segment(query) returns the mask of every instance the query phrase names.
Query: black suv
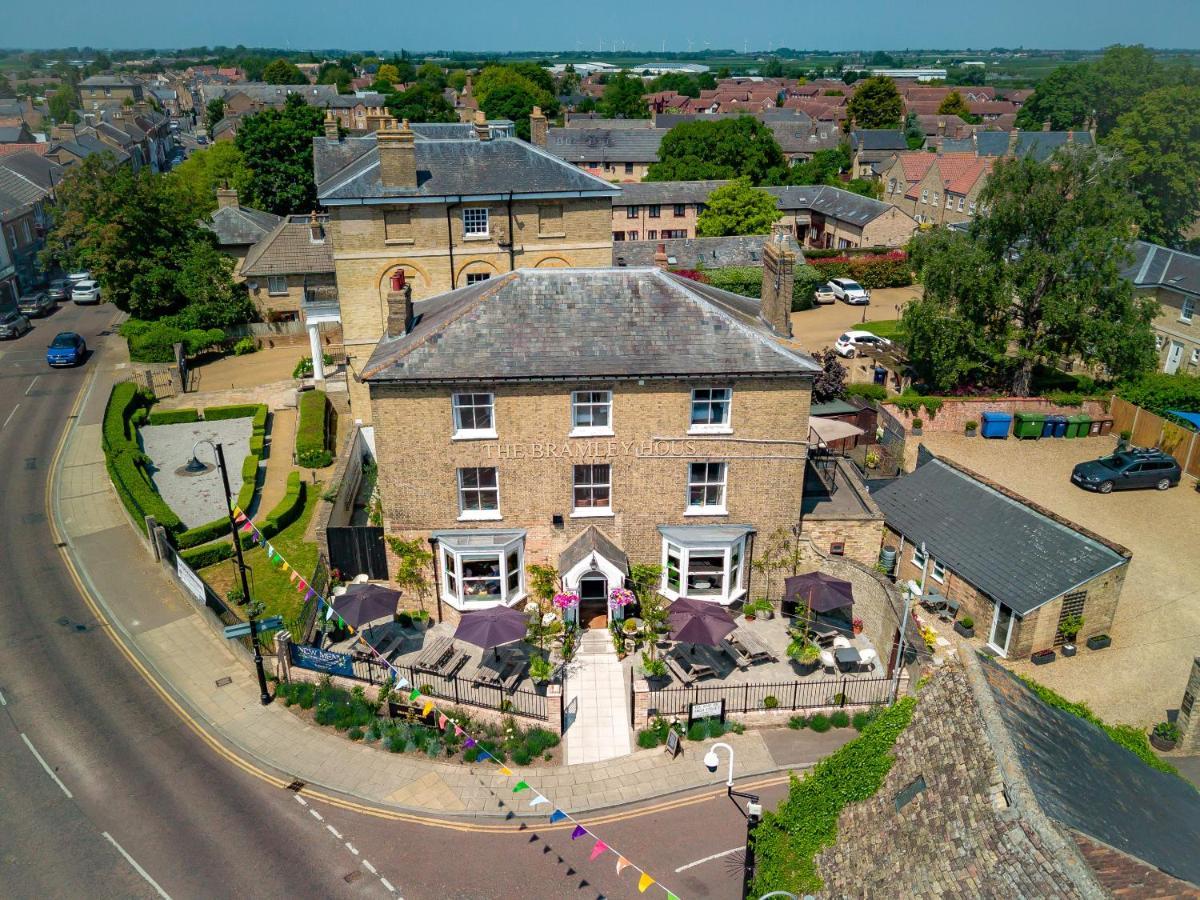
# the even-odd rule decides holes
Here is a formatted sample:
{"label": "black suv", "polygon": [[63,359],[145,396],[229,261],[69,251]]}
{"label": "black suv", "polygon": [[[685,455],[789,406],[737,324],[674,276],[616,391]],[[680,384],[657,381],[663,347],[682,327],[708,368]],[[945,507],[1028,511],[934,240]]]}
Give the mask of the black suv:
{"label": "black suv", "polygon": [[1076,464],[1070,480],[1078,486],[1104,494],[1117,490],[1152,488],[1165,490],[1179,483],[1182,473],[1180,466],[1173,456],[1156,449],[1129,449],[1092,461]]}

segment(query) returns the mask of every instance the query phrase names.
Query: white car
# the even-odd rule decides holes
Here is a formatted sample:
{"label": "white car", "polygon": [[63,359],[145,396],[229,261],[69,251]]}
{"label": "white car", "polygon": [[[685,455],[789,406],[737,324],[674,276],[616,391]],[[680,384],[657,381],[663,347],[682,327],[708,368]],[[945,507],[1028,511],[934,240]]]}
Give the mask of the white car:
{"label": "white car", "polygon": [[891,347],[891,341],[864,330],[851,330],[841,335],[835,344],[835,352],[845,358],[852,358],[867,350],[883,350]]}
{"label": "white car", "polygon": [[97,282],[93,280],[83,280],[75,283],[71,295],[72,299],[75,304],[98,304],[100,301],[100,288]]}
{"label": "white car", "polygon": [[77,272],[71,273],[67,276],[69,282],[73,285],[83,281],[91,280],[91,273],[85,269]]}
{"label": "white car", "polygon": [[833,304],[836,299],[836,294],[832,284],[827,283],[817,287],[814,292],[814,302],[819,305],[826,304]]}
{"label": "white car", "polygon": [[851,278],[834,278],[829,283],[833,290],[835,297],[851,305],[868,305],[870,301],[869,292]]}

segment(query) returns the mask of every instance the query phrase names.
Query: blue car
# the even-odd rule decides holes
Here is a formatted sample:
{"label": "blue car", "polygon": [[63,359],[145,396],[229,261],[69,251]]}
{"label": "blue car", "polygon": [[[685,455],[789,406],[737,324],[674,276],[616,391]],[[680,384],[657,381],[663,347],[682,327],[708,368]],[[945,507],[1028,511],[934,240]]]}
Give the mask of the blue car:
{"label": "blue car", "polygon": [[79,334],[72,332],[64,332],[58,334],[48,348],[47,355],[47,362],[52,367],[67,367],[82,364],[86,358],[87,349],[85,341]]}

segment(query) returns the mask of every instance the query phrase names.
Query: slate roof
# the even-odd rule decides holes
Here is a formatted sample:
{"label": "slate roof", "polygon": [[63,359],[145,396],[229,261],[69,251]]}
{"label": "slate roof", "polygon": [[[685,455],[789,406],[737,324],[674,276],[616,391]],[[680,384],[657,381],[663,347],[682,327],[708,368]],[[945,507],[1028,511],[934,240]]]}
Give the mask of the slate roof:
{"label": "slate roof", "polygon": [[44,198],[49,192],[28,179],[0,164],[0,190],[7,199],[6,209],[33,204]]}
{"label": "slate roof", "polygon": [[777,205],[782,211],[810,210],[857,225],[863,225],[894,208],[891,204],[828,185],[811,186],[787,186],[762,188],[777,197]]}
{"label": "slate roof", "polygon": [[0,143],[16,143],[26,141],[29,137],[29,132],[24,126],[20,125],[14,126],[0,126]]}
{"label": "slate roof", "polygon": [[98,138],[94,133],[82,132],[77,132],[73,140],[54,142],[55,146],[63,148],[73,155],[83,159],[96,154],[110,153],[120,164],[130,159],[130,155],[125,151],[106,143]]}
{"label": "slate roof", "polygon": [[215,234],[219,245],[224,246],[250,245],[259,242],[281,223],[283,217],[264,211],[242,206],[226,206],[216,210],[201,225]]}
{"label": "slate roof", "polygon": [[1053,821],[1144,861],[1173,876],[1200,887],[1200,794],[1174,775],[1153,769],[1108,737],[1101,729],[1070,713],[1045,705],[1029,688],[995,662],[980,657],[981,670],[1004,725],[1012,739],[1018,761],[1043,812]]}
{"label": "slate roof", "polygon": [[50,160],[44,158],[40,152],[20,152],[0,157],[0,168],[6,169],[27,180],[45,191],[53,190],[55,184],[61,182],[63,171],[62,167]]}
{"label": "slate roof", "polygon": [[593,525],[587,528],[566,547],[559,556],[558,570],[563,573],[569,572],[573,567],[593,553],[596,553],[617,567],[623,574],[628,575],[628,556],[620,548],[597,528]]}
{"label": "slate roof", "polygon": [[851,131],[851,142],[853,149],[871,151],[899,151],[908,149],[905,135],[903,131],[888,129],[867,129]]}
{"label": "slate roof", "polygon": [[706,203],[713,190],[731,183],[726,180],[696,180],[690,181],[634,182],[615,185],[621,194],[613,199],[614,207],[633,205],[671,205],[679,203]]}
{"label": "slate roof", "polygon": [[474,140],[476,136],[473,123],[413,123],[410,127],[418,139],[431,140]]}
{"label": "slate roof", "polygon": [[[1070,143],[1086,146],[1091,146],[1094,142],[1090,133],[1086,131],[1067,132],[1023,131],[1018,133],[1014,155],[1020,157],[1030,156],[1039,162],[1047,160],[1056,150]],[[1007,154],[1010,132],[1002,131],[977,131],[975,138],[976,147],[980,156],[1001,156]]]}
{"label": "slate roof", "polygon": [[134,79],[123,76],[107,75],[94,75],[80,82],[81,86],[90,87],[132,87],[137,86],[141,83]]}
{"label": "slate roof", "polygon": [[[253,246],[248,252],[241,270],[242,275],[248,277],[260,277],[274,275],[332,274],[334,270],[332,238],[326,233],[323,242],[313,242],[310,235],[309,216],[291,215],[280,221],[273,231]],[[328,216],[317,216],[322,223],[327,222]]]}
{"label": "slate roof", "polygon": [[819,368],[808,356],[782,346],[759,317],[760,302],[653,269],[521,269],[414,304],[415,323],[408,335],[382,338],[363,370],[362,379],[372,382],[441,382],[462,380],[491,381],[510,379],[615,378],[666,376],[810,375]]}
{"label": "slate roof", "polygon": [[568,162],[637,162],[652,163],[658,161],[659,148],[662,140],[670,129],[664,128],[548,128],[546,151]]}
{"label": "slate roof", "polygon": [[1121,552],[1099,538],[1037,509],[1029,502],[994,487],[932,455],[913,472],[873,495],[889,526],[914,543],[924,542],[932,556],[979,590],[1024,616],[1097,575],[1128,562],[1128,551]]}
{"label": "slate roof", "polygon": [[801,118],[808,121],[786,121],[775,120],[767,122],[784,154],[813,153],[825,149],[836,149],[844,138],[841,129],[830,123],[814,124],[808,116],[804,114]]}
{"label": "slate roof", "polygon": [[1133,243],[1134,261],[1122,274],[1138,287],[1160,287],[1200,297],[1200,256],[1190,254],[1138,240]]}
{"label": "slate roof", "polygon": [[[659,245],[663,246],[668,258],[668,266],[678,269],[714,268],[734,266],[761,266],[763,248],[770,235],[743,235],[722,237],[634,241],[614,241],[612,255],[613,265],[619,267],[647,267],[655,265],[655,256]],[[803,261],[802,248],[789,236],[789,244],[799,260]]]}
{"label": "slate roof", "polygon": [[386,96],[377,92],[366,92],[360,95],[352,94],[343,95],[339,94],[329,98],[323,98],[323,106],[334,108],[353,108],[359,105],[367,107],[381,107],[386,105]]}
{"label": "slate roof", "polygon": [[205,103],[215,98],[240,93],[252,100],[270,104],[282,104],[291,93],[301,95],[310,105],[324,106],[326,102],[332,102],[338,95],[336,85],[277,85],[260,82],[244,82],[229,84],[209,83],[201,85],[200,92]]}

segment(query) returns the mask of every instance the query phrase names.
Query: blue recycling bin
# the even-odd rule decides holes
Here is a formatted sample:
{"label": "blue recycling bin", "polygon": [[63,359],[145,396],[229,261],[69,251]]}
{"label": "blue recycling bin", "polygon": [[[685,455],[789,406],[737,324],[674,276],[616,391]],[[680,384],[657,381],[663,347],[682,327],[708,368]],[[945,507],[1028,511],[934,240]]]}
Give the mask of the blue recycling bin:
{"label": "blue recycling bin", "polygon": [[1041,436],[1044,437],[1053,437],[1055,425],[1054,424],[1055,416],[1051,415],[1046,417],[1042,427]]}
{"label": "blue recycling bin", "polygon": [[981,428],[981,437],[988,438],[1006,439],[1011,429],[1013,418],[1011,414],[1003,412],[983,412],[981,416],[982,423]]}
{"label": "blue recycling bin", "polygon": [[1057,415],[1052,418],[1054,418],[1054,432],[1053,436],[1057,438],[1061,438],[1065,436],[1068,423],[1066,415]]}

